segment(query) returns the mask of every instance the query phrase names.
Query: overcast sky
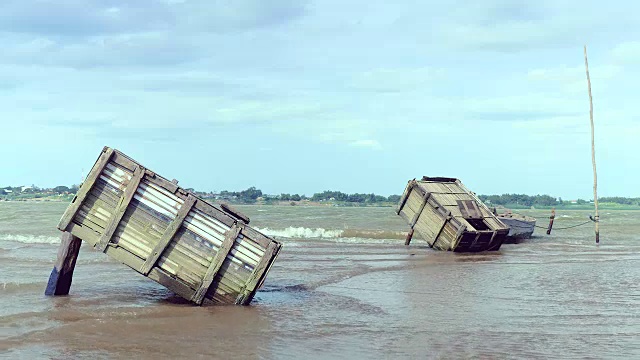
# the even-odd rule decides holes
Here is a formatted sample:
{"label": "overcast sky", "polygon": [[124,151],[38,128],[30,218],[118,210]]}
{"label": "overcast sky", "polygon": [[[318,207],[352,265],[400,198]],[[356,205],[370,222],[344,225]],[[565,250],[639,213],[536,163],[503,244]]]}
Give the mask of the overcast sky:
{"label": "overcast sky", "polygon": [[596,141],[600,196],[640,196],[638,85],[640,81],[639,4],[629,2],[477,0],[470,4],[442,2],[222,0],[218,1],[160,0],[152,1],[96,0],[3,0],[0,6],[0,122],[0,186],[31,184],[46,187],[81,182],[104,145],[114,146],[161,175],[200,190],[241,190],[253,185],[268,193],[311,193],[330,190],[400,194],[408,180],[424,175],[458,177],[473,191],[483,194],[521,193],[592,199],[589,109],[582,45],[588,45],[595,111]]}

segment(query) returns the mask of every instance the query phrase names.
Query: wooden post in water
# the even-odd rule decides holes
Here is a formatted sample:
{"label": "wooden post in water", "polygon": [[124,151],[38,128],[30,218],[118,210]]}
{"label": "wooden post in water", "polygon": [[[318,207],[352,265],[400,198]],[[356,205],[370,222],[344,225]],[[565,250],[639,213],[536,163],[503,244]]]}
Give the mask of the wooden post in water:
{"label": "wooden post in water", "polygon": [[591,136],[591,148],[593,171],[594,183],[593,187],[595,212],[594,218],[595,226],[595,235],[596,243],[599,244],[599,216],[598,209],[597,186],[597,174],[596,170],[595,149],[594,132],[593,109],[592,95],[588,64],[587,53],[587,48],[585,44],[584,49],[584,53],[586,73],[588,86],[588,90],[590,105],[590,114]]}
{"label": "wooden post in water", "polygon": [[68,232],[63,232],[61,242],[59,249],[56,263],[50,275],[48,283],[44,294],[50,296],[57,295],[68,295],[72,281],[72,277],[82,240]]}
{"label": "wooden post in water", "polygon": [[547,231],[547,235],[550,235],[551,233],[552,228],[555,216],[555,208],[552,208],[552,210],[551,214]]}
{"label": "wooden post in water", "polygon": [[408,246],[410,244],[412,237],[414,233],[414,229],[412,228],[411,228],[406,237],[405,241],[405,245]]}

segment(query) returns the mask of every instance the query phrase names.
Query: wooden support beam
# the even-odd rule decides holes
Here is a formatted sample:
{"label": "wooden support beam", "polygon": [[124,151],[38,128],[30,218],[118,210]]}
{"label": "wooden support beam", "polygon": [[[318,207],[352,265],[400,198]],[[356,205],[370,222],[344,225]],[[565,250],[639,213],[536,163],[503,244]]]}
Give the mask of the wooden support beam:
{"label": "wooden support beam", "polygon": [[265,251],[265,255],[262,257],[245,284],[239,293],[235,303],[236,304],[244,305],[250,302],[258,288],[258,284],[263,278],[265,273],[272,262],[277,251],[279,251],[280,245],[275,242],[270,243]]}
{"label": "wooden support beam", "polygon": [[409,182],[399,202],[398,208],[396,209],[396,213],[399,214],[406,203],[411,192],[416,185],[415,179],[410,181]]}
{"label": "wooden support beam", "polygon": [[466,230],[466,225],[463,224],[453,217],[450,221],[451,223],[456,222],[458,223],[458,229],[455,236],[454,240],[451,242],[450,247],[448,250],[452,250],[456,248],[460,240],[462,235]]}
{"label": "wooden support beam", "polygon": [[415,213],[413,218],[410,224],[411,228],[413,229],[426,205],[431,195],[429,192],[425,192],[423,196],[423,201],[418,211]]}
{"label": "wooden support beam", "polygon": [[161,238],[152,251],[150,255],[139,270],[142,274],[147,275],[155,265],[158,260],[177,232],[180,228],[184,220],[191,210],[197,199],[194,195],[189,194],[183,204],[178,211],[177,215],[166,229]]}
{"label": "wooden support beam", "polygon": [[441,234],[448,221],[452,218],[451,211],[448,211],[448,213],[445,219],[444,220],[442,225],[436,235],[432,244],[430,244],[430,247],[433,248],[438,241]]}
{"label": "wooden support beam", "polygon": [[[494,230],[491,238],[488,244],[487,249],[489,251],[490,251],[496,246],[492,244],[498,232],[497,230]],[[497,245],[500,246],[503,244],[501,243]],[[503,238],[504,240],[504,237]]]}
{"label": "wooden support beam", "polygon": [[104,252],[120,222],[130,202],[133,198],[146,170],[141,166],[136,165],[133,175],[122,196],[113,214],[113,215],[98,242],[95,246],[100,251]]}
{"label": "wooden support beam", "polygon": [[68,295],[72,281],[73,274],[77,258],[80,248],[82,240],[68,232],[63,232],[61,239],[61,243],[59,248],[56,262],[49,278],[47,286],[45,290],[45,295],[49,296],[58,295]]}
{"label": "wooden support beam", "polygon": [[412,239],[414,232],[414,228],[411,228],[407,235],[405,239],[405,246],[409,246]]}
{"label": "wooden support beam", "polygon": [[69,206],[63,215],[58,225],[58,229],[66,232],[68,225],[69,225],[88,194],[113,155],[113,149],[105,147],[98,159]]}
{"label": "wooden support beam", "polygon": [[194,294],[190,301],[200,305],[203,301],[206,294],[214,279],[235,242],[236,239],[240,233],[243,226],[236,224],[230,228],[225,235],[225,238],[221,246],[218,250],[216,255],[212,261],[203,279],[201,284]]}
{"label": "wooden support beam", "polygon": [[247,216],[243,214],[229,205],[225,203],[220,203],[220,207],[222,210],[236,219],[241,221],[245,223],[245,224],[249,224],[250,220]]}

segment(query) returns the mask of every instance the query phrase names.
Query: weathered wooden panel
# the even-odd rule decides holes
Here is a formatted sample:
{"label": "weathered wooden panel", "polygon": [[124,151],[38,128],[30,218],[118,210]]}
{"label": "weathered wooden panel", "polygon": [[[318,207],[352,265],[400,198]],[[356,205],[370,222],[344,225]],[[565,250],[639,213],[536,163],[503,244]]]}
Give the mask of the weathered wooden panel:
{"label": "weathered wooden panel", "polygon": [[430,246],[436,249],[463,252],[472,252],[498,250],[508,233],[508,228],[498,220],[484,204],[458,180],[454,178],[434,178],[424,177],[419,181],[413,180],[409,182],[398,206],[397,213],[405,219],[413,230],[417,231]]}
{"label": "weathered wooden panel", "polygon": [[225,304],[248,304],[263,281],[280,250],[281,244],[248,226],[249,218],[230,208],[219,208],[208,203],[153,172],[117,150],[105,147],[78,193],[62,217],[58,229],[67,231],[184,297],[198,304],[205,302]]}

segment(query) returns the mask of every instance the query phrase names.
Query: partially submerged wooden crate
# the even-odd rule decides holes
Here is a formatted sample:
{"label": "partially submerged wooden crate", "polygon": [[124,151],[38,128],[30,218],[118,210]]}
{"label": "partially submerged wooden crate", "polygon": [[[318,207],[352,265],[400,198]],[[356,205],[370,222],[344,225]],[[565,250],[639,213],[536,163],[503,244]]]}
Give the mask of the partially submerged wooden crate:
{"label": "partially submerged wooden crate", "polygon": [[[398,206],[397,213],[407,221],[411,227],[411,235],[415,229],[431,247],[441,250],[450,250],[458,252],[473,252],[499,250],[510,229],[505,225],[470,191],[458,179],[442,177],[424,177],[419,181],[413,180],[409,181]],[[409,236],[407,243],[411,240]]]}
{"label": "partially submerged wooden crate", "polygon": [[149,170],[117,150],[105,147],[73,200],[65,212],[58,226],[60,230],[69,232],[144,275],[167,287],[177,294],[197,304],[201,304],[207,299],[214,303],[227,304],[248,304],[262,284],[282,245],[248,226],[249,219],[226,206],[213,206],[178,186],[176,181],[169,181]]}

